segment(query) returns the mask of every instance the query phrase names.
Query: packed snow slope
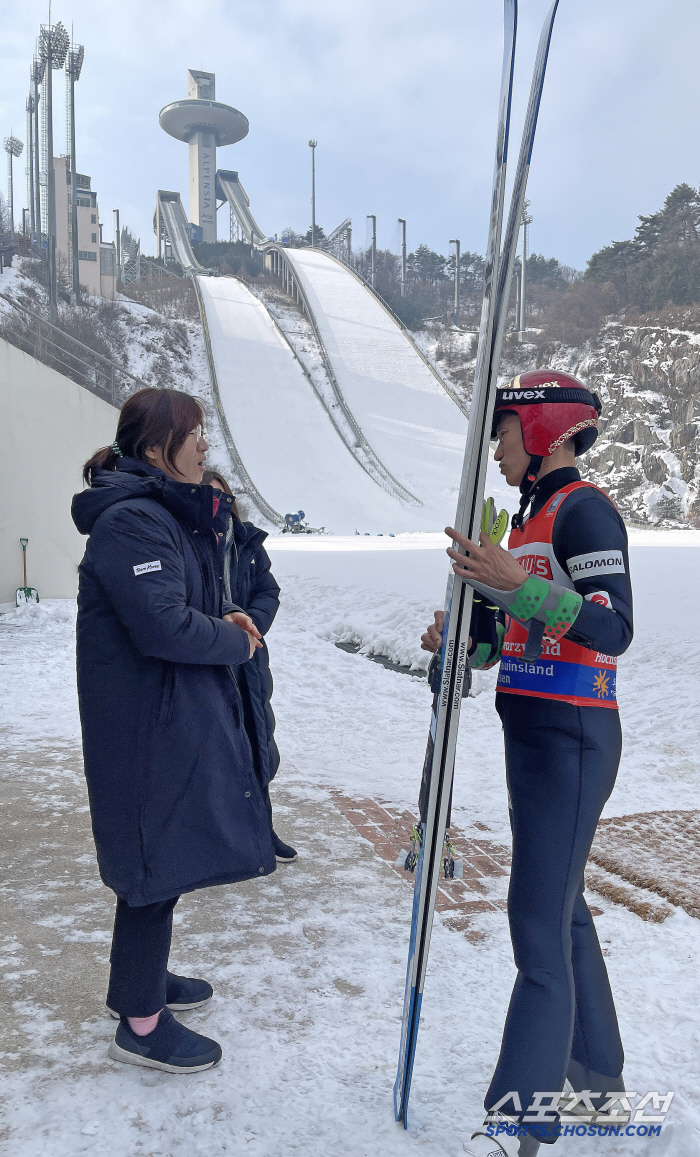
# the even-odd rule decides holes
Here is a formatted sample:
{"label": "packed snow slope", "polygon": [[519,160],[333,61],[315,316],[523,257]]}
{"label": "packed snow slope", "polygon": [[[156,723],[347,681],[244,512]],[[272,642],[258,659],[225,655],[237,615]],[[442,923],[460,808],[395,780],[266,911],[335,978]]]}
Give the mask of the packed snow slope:
{"label": "packed snow slope", "polygon": [[238,279],[202,277],[199,282],[203,296],[221,400],[236,447],[256,488],[281,516],[303,508],[311,525],[342,533],[364,532],[389,534],[424,527],[421,509],[407,505],[383,491],[361,467],[340,438],[297,361],[262,302]]}
{"label": "packed snow slope", "polygon": [[385,308],[349,269],[322,251],[309,249],[289,250],[284,252],[305,292],[344,399],[371,446],[388,470],[423,503],[422,515],[412,523],[411,530],[436,529],[453,518],[468,421]]}

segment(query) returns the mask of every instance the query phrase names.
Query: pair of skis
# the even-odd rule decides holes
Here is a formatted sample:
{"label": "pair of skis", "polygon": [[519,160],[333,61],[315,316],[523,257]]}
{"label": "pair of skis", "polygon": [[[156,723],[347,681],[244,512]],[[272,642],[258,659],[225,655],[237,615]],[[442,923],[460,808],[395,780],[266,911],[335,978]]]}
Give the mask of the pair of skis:
{"label": "pair of skis", "polygon": [[[552,2],[540,38],[502,249],[501,242],[517,25],[517,0],[504,0],[504,46],[495,163],[486,259],[485,281],[473,394],[455,526],[460,533],[477,541],[480,528],[492,415],[518,237],[552,31],[559,0]],[[469,678],[468,641],[473,591],[464,581],[451,573],[448,580],[438,685],[434,689],[433,707],[421,787],[414,897],[398,1071],[394,1089],[395,1118],[407,1127],[407,1113],[432,926],[450,805],[461,700]]]}

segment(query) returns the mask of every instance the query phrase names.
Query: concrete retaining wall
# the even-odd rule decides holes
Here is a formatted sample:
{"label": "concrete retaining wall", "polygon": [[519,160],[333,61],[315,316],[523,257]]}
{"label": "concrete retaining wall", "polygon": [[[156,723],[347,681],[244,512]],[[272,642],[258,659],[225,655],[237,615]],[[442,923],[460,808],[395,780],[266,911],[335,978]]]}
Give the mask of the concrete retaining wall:
{"label": "concrete retaining wall", "polygon": [[82,488],[81,467],[94,450],[113,441],[119,412],[108,403],[4,341],[0,342],[0,603],[14,602],[16,587],[23,585],[21,536],[27,538],[28,581],[43,597],[74,598],[77,591],[77,568],[84,552],[86,539],[78,533],[69,514],[73,494]]}

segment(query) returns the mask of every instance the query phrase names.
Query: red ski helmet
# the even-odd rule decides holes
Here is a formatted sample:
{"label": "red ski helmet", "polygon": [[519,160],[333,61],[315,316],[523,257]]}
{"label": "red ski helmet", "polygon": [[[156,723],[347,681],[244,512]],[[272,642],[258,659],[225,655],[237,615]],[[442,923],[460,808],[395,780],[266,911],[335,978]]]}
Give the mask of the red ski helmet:
{"label": "red ski helmet", "polygon": [[599,398],[574,377],[563,370],[544,369],[529,371],[515,377],[506,386],[497,390],[491,437],[495,439],[500,413],[513,410],[520,419],[525,451],[532,457],[544,458],[552,454],[567,441],[573,438],[576,456],[585,453],[595,442],[598,432],[598,417],[602,408]]}

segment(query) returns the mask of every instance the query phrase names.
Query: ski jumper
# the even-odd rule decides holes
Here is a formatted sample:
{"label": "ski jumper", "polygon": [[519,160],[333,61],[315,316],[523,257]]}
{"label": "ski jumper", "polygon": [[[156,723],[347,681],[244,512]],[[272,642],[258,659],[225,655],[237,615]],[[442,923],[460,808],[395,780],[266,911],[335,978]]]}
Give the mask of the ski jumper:
{"label": "ski jumper", "polygon": [[[584,600],[574,623],[562,638],[545,643],[535,663],[522,660],[527,630],[510,618],[502,643],[496,705],[503,724],[513,850],[508,911],[517,974],[504,1029],[500,1056],[484,1104],[488,1111],[500,1103],[505,1113],[525,1114],[536,1093],[562,1089],[565,1076],[578,1092],[585,1088],[607,1092],[618,1088],[624,1057],[607,973],[590,913],[584,898],[584,870],[600,813],[613,788],[621,751],[621,735],[615,695],[616,656],[624,652],[632,639],[632,609],[625,527],[617,511],[602,491],[582,481],[573,466],[548,473],[535,488],[530,517],[510,535],[509,550],[527,571],[576,591]],[[557,1130],[546,1136],[538,1125],[537,1139],[554,1142]],[[515,1092],[520,1101],[504,1101]]]}

